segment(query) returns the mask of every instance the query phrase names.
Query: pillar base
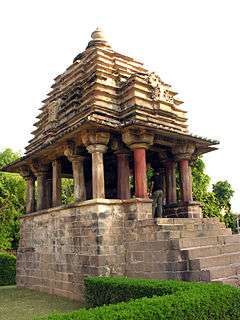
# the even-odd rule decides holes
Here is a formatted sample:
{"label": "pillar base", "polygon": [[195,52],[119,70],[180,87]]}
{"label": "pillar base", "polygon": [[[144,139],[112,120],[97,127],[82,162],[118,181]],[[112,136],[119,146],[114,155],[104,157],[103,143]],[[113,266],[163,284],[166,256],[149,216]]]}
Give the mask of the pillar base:
{"label": "pillar base", "polygon": [[202,218],[202,211],[201,204],[198,202],[186,202],[184,203],[179,203],[175,204],[167,205],[164,206],[163,217],[172,218]]}

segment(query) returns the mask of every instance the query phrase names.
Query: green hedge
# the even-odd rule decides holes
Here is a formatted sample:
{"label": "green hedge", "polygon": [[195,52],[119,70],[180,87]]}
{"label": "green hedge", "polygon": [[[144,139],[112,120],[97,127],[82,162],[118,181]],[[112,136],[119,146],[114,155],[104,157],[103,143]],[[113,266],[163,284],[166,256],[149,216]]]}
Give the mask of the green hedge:
{"label": "green hedge", "polygon": [[157,280],[139,279],[135,279],[123,277],[87,277],[85,280],[85,298],[86,302],[89,307],[95,307],[100,306],[106,304],[110,304],[127,301],[131,299],[136,299],[144,297],[162,296],[176,293],[178,291],[186,290],[192,287],[201,286],[206,284],[201,284],[181,281],[171,280]]}
{"label": "green hedge", "polygon": [[[124,291],[128,299],[137,299],[126,302],[121,302],[116,304],[106,305],[89,309],[82,309],[78,311],[63,315],[50,315],[49,317],[40,319],[57,320],[149,320],[159,320],[164,319],[183,320],[231,320],[240,320],[240,290],[236,288],[225,285],[217,284],[189,283],[191,282],[173,281],[143,280],[120,278],[101,278],[87,278],[85,282],[86,284],[86,297],[89,304],[95,305],[104,303],[104,299],[106,299],[105,303],[121,301],[126,299]],[[139,298],[141,295],[151,297]],[[96,302],[93,301],[96,297]]]}
{"label": "green hedge", "polygon": [[15,284],[16,280],[16,257],[12,255],[5,253],[1,253],[0,251],[0,286],[9,285]]}

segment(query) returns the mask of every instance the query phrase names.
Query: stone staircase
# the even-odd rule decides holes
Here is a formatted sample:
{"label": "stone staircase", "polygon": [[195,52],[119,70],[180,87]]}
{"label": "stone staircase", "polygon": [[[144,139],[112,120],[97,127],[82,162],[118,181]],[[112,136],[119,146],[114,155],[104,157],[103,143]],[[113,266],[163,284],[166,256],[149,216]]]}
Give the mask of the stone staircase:
{"label": "stone staircase", "polygon": [[159,267],[167,272],[174,272],[177,278],[192,281],[218,281],[235,285],[239,285],[240,281],[240,236],[232,234],[231,229],[227,229],[224,223],[220,222],[217,218],[203,219],[183,219],[179,218],[173,219],[165,218],[157,219],[158,231],[158,240],[168,240],[171,244],[171,248],[177,250],[181,254],[170,257],[167,263]]}

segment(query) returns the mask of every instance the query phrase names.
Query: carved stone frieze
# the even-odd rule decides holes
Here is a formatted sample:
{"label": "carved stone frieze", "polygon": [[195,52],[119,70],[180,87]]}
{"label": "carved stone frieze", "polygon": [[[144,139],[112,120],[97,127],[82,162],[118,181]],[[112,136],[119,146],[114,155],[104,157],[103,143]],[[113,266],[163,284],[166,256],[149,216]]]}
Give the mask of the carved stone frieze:
{"label": "carved stone frieze", "polygon": [[169,103],[174,103],[174,101],[173,97],[169,91],[170,90],[166,89],[166,86],[159,76],[155,73],[153,72],[149,74],[147,78],[149,84],[151,88],[151,98],[156,102],[165,101]]}
{"label": "carved stone frieze", "polygon": [[159,87],[162,82],[161,78],[154,72],[151,72],[148,76],[148,82],[152,88],[156,88]]}
{"label": "carved stone frieze", "polygon": [[60,99],[56,99],[58,100],[55,100],[49,103],[48,108],[47,106],[48,114],[48,120],[49,122],[53,122],[57,121],[59,108],[62,102],[62,100]]}

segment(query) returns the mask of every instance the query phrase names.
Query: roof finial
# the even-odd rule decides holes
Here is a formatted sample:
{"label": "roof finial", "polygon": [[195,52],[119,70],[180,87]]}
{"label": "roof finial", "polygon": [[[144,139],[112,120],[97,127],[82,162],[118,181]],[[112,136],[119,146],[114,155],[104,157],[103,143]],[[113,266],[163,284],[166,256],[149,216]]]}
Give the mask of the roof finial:
{"label": "roof finial", "polygon": [[87,49],[96,46],[101,46],[109,48],[111,48],[111,47],[107,41],[102,30],[101,29],[97,27],[96,29],[91,35],[92,40],[88,43]]}
{"label": "roof finial", "polygon": [[95,31],[91,34],[91,38],[96,41],[106,41],[105,37],[104,36],[103,32],[98,26]]}

